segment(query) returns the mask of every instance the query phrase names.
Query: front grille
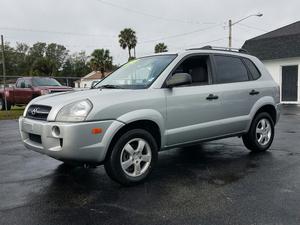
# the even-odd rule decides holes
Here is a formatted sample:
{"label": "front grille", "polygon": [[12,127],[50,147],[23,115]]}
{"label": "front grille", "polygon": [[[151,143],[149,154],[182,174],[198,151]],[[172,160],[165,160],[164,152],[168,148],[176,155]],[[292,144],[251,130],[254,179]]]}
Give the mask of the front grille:
{"label": "front grille", "polygon": [[28,118],[36,120],[42,120],[46,121],[49,113],[51,109],[51,107],[50,106],[38,105],[31,105],[28,109],[27,111],[26,118]]}
{"label": "front grille", "polygon": [[36,135],[36,134],[29,133],[28,136],[29,134],[29,139],[34,142],[41,144],[42,144],[41,137],[40,135]]}

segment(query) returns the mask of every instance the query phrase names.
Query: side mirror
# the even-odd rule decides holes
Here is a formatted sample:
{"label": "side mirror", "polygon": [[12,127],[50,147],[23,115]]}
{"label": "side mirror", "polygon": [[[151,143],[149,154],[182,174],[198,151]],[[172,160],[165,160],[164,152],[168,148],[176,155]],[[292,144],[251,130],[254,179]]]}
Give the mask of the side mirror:
{"label": "side mirror", "polygon": [[173,87],[187,84],[191,84],[192,83],[192,79],[190,74],[186,73],[178,73],[174,74],[171,78],[166,81],[166,84],[168,88],[172,88]]}

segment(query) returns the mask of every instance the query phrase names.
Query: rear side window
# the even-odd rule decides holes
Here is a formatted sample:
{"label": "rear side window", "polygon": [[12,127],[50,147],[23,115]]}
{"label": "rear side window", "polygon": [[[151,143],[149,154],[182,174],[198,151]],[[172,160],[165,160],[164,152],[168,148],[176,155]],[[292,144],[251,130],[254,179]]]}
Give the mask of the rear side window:
{"label": "rear side window", "polygon": [[[22,88],[22,86],[24,87],[25,83],[23,79],[18,79],[16,85],[17,88]],[[22,84],[23,84],[23,85],[22,85]]]}
{"label": "rear side window", "polygon": [[259,71],[252,61],[246,58],[243,59],[247,66],[254,80],[258,79],[261,75]]}
{"label": "rear side window", "polygon": [[246,68],[244,64],[240,58],[227,56],[218,56],[220,55],[214,56],[214,57],[216,65],[216,83],[229,83],[247,81],[249,80],[248,73]]}

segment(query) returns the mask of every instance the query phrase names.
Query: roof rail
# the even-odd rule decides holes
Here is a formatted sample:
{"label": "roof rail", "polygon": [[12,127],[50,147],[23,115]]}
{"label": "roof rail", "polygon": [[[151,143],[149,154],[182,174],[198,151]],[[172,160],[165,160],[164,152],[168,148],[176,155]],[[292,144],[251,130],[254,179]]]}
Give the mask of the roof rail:
{"label": "roof rail", "polygon": [[196,48],[186,49],[189,50],[214,50],[225,51],[236,52],[248,54],[250,53],[246,50],[241,48],[237,48],[221,47],[214,46],[206,45],[208,46],[204,46],[200,48]]}

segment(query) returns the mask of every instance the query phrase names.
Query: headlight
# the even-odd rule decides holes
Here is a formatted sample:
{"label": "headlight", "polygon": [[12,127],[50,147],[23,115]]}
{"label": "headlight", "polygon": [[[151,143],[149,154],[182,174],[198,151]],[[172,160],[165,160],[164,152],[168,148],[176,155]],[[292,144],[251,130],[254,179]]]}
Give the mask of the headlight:
{"label": "headlight", "polygon": [[41,90],[41,95],[45,95],[50,93],[49,90]]}
{"label": "headlight", "polygon": [[72,103],[63,107],[58,113],[56,117],[56,121],[65,122],[71,122],[84,121],[91,110],[93,106],[91,102],[90,101],[86,99],[87,100],[84,100]]}

